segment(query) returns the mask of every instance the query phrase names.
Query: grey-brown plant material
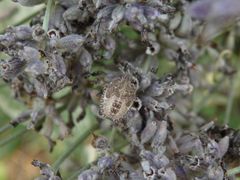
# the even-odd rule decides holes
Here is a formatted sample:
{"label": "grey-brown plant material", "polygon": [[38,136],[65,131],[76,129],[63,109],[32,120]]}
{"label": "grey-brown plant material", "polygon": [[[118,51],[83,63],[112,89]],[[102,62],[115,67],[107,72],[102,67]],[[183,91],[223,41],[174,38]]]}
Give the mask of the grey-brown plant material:
{"label": "grey-brown plant material", "polygon": [[43,163],[38,160],[33,160],[31,164],[34,166],[39,168],[40,170],[40,174],[43,176],[37,179],[44,179],[48,180],[46,179],[57,180],[61,180],[62,178],[57,175],[55,175],[52,169],[49,164]]}
{"label": "grey-brown plant material", "polygon": [[[15,99],[26,106],[26,110],[10,121],[10,125],[15,127],[21,125],[35,131],[44,136],[49,144],[50,151],[54,151],[56,143],[60,140],[71,139],[77,133],[81,133],[76,142],[66,148],[66,152],[59,155],[58,160],[52,165],[35,160],[31,163],[40,169],[40,179],[69,179],[74,178],[80,180],[145,180],[181,180],[196,179],[206,180],[235,179],[238,175],[231,175],[232,169],[240,165],[240,130],[214,120],[223,116],[219,114],[209,117],[212,111],[221,112],[224,106],[223,102],[228,101],[225,122],[229,122],[234,99],[234,85],[230,87],[226,81],[235,82],[238,67],[234,61],[239,53],[240,31],[240,0],[234,0],[71,0],[12,0],[24,6],[32,6],[45,3],[46,7],[30,20],[29,24],[8,27],[0,36],[0,76],[11,89]],[[74,151],[77,158],[68,156],[79,146],[79,151]],[[88,140],[91,133],[94,138],[92,143]],[[209,95],[213,95],[217,97],[216,103]],[[224,96],[218,97],[217,90]],[[90,145],[97,151],[91,150]],[[208,109],[211,105],[214,109]]]}
{"label": "grey-brown plant material", "polygon": [[108,151],[110,147],[108,141],[109,140],[105,137],[100,137],[96,136],[96,138],[95,136],[92,142],[92,145],[96,150],[101,151]]}
{"label": "grey-brown plant material", "polygon": [[3,79],[5,80],[9,80],[13,78],[22,72],[26,66],[26,62],[25,61],[20,59],[16,57],[14,57],[6,61],[4,60],[3,59],[0,63],[0,70],[1,74],[0,74]]}

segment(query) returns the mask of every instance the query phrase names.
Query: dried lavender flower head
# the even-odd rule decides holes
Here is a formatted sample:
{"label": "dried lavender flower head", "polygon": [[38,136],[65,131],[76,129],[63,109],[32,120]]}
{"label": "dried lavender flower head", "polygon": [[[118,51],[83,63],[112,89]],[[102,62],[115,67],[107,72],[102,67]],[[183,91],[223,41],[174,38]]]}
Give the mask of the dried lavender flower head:
{"label": "dried lavender flower head", "polygon": [[109,147],[108,139],[106,137],[102,136],[98,136],[94,135],[94,138],[92,142],[92,146],[97,150],[101,152],[101,151],[105,151],[109,150],[110,146]]}
{"label": "dried lavender flower head", "polygon": [[110,119],[114,121],[117,121],[123,118],[126,114],[133,104],[133,103],[136,98],[136,93],[139,87],[139,83],[137,79],[133,75],[129,74],[125,74],[124,76],[113,79],[105,88],[101,98],[100,111],[101,114],[105,117]]}
{"label": "dried lavender flower head", "polygon": [[[86,133],[79,137],[82,141],[92,134],[94,138],[92,143],[98,158],[93,161],[88,169],[84,169],[78,176],[79,180],[110,179],[129,179],[150,180],[163,179],[167,180],[184,179],[225,179],[225,172],[224,165],[231,166],[226,160],[239,159],[240,153],[240,131],[218,128],[213,125],[199,129],[204,120],[195,109],[195,94],[192,99],[189,92],[198,88],[211,90],[210,85],[206,81],[209,71],[222,68],[221,72],[228,67],[220,51],[224,52],[226,47],[218,40],[204,47],[199,45],[198,38],[208,41],[238,20],[240,13],[240,0],[135,0],[11,0],[25,6],[32,6],[43,3],[47,7],[34,17],[30,25],[26,25],[8,28],[5,34],[0,35],[0,53],[5,53],[0,62],[0,76],[10,84],[17,99],[25,103],[29,109],[10,123],[15,126],[29,120],[28,127],[43,133],[52,149],[57,141],[66,137],[79,124],[79,132],[86,129]],[[78,163],[71,164],[66,161],[67,166],[53,167],[39,161],[33,161],[33,165],[40,168],[40,173],[44,179],[61,179],[60,173],[64,173]],[[205,51],[210,54],[210,48],[215,59],[221,57],[218,68],[208,59],[210,63],[198,63],[199,57],[203,54],[206,59]],[[229,33],[223,36],[223,42],[227,35],[233,46],[239,42],[234,40],[240,37],[239,24],[233,29],[228,29]],[[110,77],[111,81],[107,83],[100,98],[100,84]],[[79,155],[80,165],[87,165],[86,157],[84,153]],[[67,149],[71,151],[80,144],[79,138],[75,143]],[[117,125],[121,131],[112,131],[110,136],[112,124]],[[197,66],[201,67],[202,72],[196,73]],[[171,61],[169,67],[162,61]],[[99,101],[101,116],[97,113]],[[64,152],[59,159],[68,157]],[[85,123],[81,122],[86,113]],[[92,108],[93,112],[88,112],[88,107]],[[110,143],[104,135],[111,139]],[[104,118],[113,120],[107,122]],[[96,137],[94,133],[101,134]],[[199,76],[203,72],[205,76]]]}

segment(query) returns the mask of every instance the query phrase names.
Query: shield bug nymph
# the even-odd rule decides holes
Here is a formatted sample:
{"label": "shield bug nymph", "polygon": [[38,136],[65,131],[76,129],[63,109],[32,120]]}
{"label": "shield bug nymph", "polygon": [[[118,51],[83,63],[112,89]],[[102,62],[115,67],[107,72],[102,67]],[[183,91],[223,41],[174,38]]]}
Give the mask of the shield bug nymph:
{"label": "shield bug nymph", "polygon": [[136,99],[136,93],[139,87],[139,83],[136,77],[128,73],[120,77],[114,78],[104,89],[101,99],[100,109],[100,113],[105,117],[110,119],[114,121],[117,121],[123,118],[131,107]]}

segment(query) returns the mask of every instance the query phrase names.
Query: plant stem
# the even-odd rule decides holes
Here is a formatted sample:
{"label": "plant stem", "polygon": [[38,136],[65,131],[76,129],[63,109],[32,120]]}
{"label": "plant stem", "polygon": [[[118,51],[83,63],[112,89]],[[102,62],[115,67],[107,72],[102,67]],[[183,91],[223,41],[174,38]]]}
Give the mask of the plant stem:
{"label": "plant stem", "polygon": [[60,166],[65,160],[79,145],[80,144],[95,130],[98,128],[98,124],[96,123],[95,123],[87,129],[84,129],[82,132],[73,144],[71,145],[70,146],[62,155],[63,156],[61,156],[54,162],[52,166],[54,171],[56,172],[58,171]]}
{"label": "plant stem", "polygon": [[233,176],[240,173],[240,166],[233,168],[228,170],[227,173],[228,176]]}
{"label": "plant stem", "polygon": [[39,14],[39,12],[43,10],[43,8],[40,9],[35,12],[34,12],[28,16],[13,24],[15,25],[12,26],[17,26],[21,25],[30,20],[34,17]]}
{"label": "plant stem", "polygon": [[0,133],[1,133],[13,127],[11,124],[7,124],[3,126],[0,128]]}
{"label": "plant stem", "polygon": [[54,0],[48,0],[47,3],[47,5],[44,18],[42,28],[47,32],[48,31],[49,21],[50,17],[54,2]]}
{"label": "plant stem", "polygon": [[113,127],[111,133],[109,143],[112,147],[113,144],[112,144],[114,140],[114,137],[117,131],[115,127]]}
{"label": "plant stem", "polygon": [[194,111],[197,115],[199,113],[208,101],[213,92],[215,92],[217,89],[218,91],[218,89],[223,82],[225,78],[224,75],[209,91],[209,93],[203,97],[202,98],[201,100],[198,104],[194,109]]}
{"label": "plant stem", "polygon": [[[38,14],[40,14],[38,13],[44,9],[42,8],[40,9],[35,12],[34,12],[28,16],[11,25],[12,26],[18,26],[23,24],[30,20]],[[4,30],[0,30],[0,34],[4,33]],[[2,84],[1,86],[3,86]],[[4,85],[5,87],[5,84]]]}
{"label": "plant stem", "polygon": [[234,97],[235,91],[234,85],[235,83],[234,78],[233,76],[230,80],[230,89],[228,97],[227,105],[226,110],[224,122],[224,124],[228,124],[229,123],[232,109]]}
{"label": "plant stem", "polygon": [[95,163],[96,161],[95,159],[95,161],[90,163],[86,165],[82,168],[79,170],[78,170],[71,175],[68,179],[69,180],[75,180],[81,172],[82,172],[87,169],[91,167],[91,165]]}
{"label": "plant stem", "polygon": [[0,142],[0,147],[4,146],[10,142],[14,140],[15,140],[20,137],[29,130],[25,129],[27,128],[24,128],[20,130],[11,136],[5,139]]}

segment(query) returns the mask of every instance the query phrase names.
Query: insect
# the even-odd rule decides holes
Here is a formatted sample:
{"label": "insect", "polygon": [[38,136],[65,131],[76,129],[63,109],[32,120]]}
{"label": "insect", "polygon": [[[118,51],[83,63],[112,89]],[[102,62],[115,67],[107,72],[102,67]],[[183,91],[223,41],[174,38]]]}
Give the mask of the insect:
{"label": "insect", "polygon": [[120,120],[126,115],[128,111],[131,107],[136,99],[136,93],[139,87],[139,83],[137,79],[135,77],[128,73],[128,74],[121,76],[123,77],[118,77],[112,80],[104,89],[103,93],[101,97],[100,112],[100,114],[107,118],[108,118],[116,122]]}

